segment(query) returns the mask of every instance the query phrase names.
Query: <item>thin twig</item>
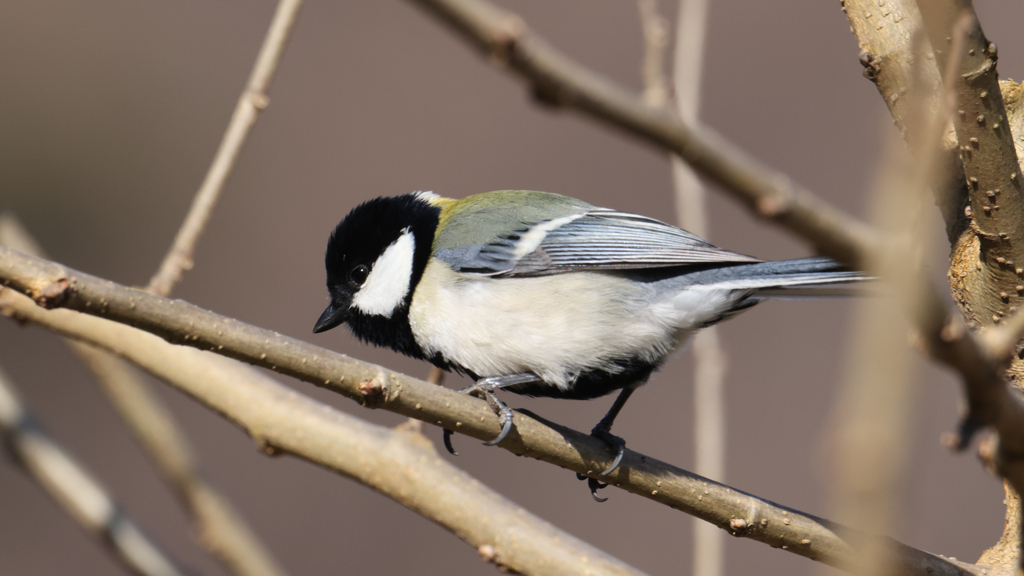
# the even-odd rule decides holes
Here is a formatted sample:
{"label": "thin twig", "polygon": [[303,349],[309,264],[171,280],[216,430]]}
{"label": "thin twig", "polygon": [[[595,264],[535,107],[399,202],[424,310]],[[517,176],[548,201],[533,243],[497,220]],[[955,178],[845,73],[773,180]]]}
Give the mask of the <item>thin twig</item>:
{"label": "thin twig", "polygon": [[[71,347],[98,376],[112,402],[172,483],[193,517],[201,543],[236,574],[247,576],[276,576],[285,573],[223,495],[207,482],[200,470],[185,435],[159,399],[131,367],[101,352],[76,344]],[[227,129],[209,169],[188,213],[159,269],[151,280],[148,288],[152,293],[167,296],[186,271],[192,267],[194,251],[259,113],[269,105],[268,91],[302,5],[302,0],[280,0],[244,90],[240,96]]]}
{"label": "thin twig", "polygon": [[[890,293],[859,301],[854,315],[855,326],[843,385],[835,404],[834,435],[828,449],[833,464],[830,485],[834,514],[845,521],[876,533],[890,533],[903,508],[899,492],[908,471],[915,401],[918,391],[914,361],[908,344],[909,320],[918,314],[906,312],[919,306],[922,283],[918,280],[924,235],[921,216],[927,187],[915,186],[915,174],[905,145],[894,131],[888,135],[873,198],[873,210],[876,225],[895,241],[915,248],[881,252],[866,271],[891,287]],[[894,574],[893,560],[886,549],[869,547],[853,571],[863,574]],[[914,261],[908,262],[902,256],[914,253]]]}
{"label": "thin twig", "polygon": [[[0,247],[0,285],[31,296],[38,305],[51,308],[62,307],[128,324],[155,334],[172,343],[209,350],[325,387],[374,408],[381,408],[487,441],[499,432],[499,421],[485,401],[438,386],[204,310],[179,300],[168,300]],[[627,449],[619,469],[602,479],[621,488],[709,521],[737,536],[751,538],[830,565],[847,566],[874,537],[801,512],[772,503]],[[609,460],[605,444],[591,436],[544,420],[538,416],[521,411],[515,413],[513,432],[500,446],[516,454],[533,457],[579,473],[594,475],[606,467]],[[901,569],[908,574],[959,575],[961,570],[980,575],[980,567],[952,561],[888,540]],[[25,306],[27,300],[19,297],[21,306],[5,305],[7,313],[24,320],[48,324],[44,311]],[[125,334],[108,345],[120,353],[135,336]],[[94,325],[75,332],[73,336],[95,343]],[[51,327],[60,330],[79,315],[70,314]],[[956,349],[973,350],[962,339]],[[306,442],[320,441],[312,436]]]}
{"label": "thin twig", "polygon": [[[724,388],[727,359],[715,325],[698,332],[691,347],[694,364],[694,424],[695,470],[698,474],[720,481],[725,481],[725,446],[726,422]],[[707,26],[708,0],[680,0],[677,17],[673,77],[676,106],[679,116],[685,123],[694,124],[698,121],[704,59],[705,33]],[[704,188],[697,174],[677,155],[671,155],[677,217],[681,227],[705,238],[709,236]],[[716,576],[724,572],[724,534],[714,526],[695,520],[694,537],[693,574]]]}
{"label": "thin twig", "polygon": [[659,13],[657,7],[657,0],[637,0],[637,4],[644,41],[644,57],[642,63],[642,75],[644,82],[643,100],[649,107],[664,107],[668,101],[669,91],[664,70],[665,55],[668,44],[667,22]]}
{"label": "thin twig", "polygon": [[405,426],[391,429],[371,424],[300,394],[249,367],[214,354],[171,344],[153,335],[116,323],[66,310],[44,311],[22,296],[9,290],[0,292],[0,307],[21,318],[118,354],[183,391],[242,428],[267,455],[290,453],[362,483],[446,528],[476,549],[484,560],[511,572],[538,575],[573,575],[638,576],[642,573],[529,513],[438,456],[431,442]]}
{"label": "thin twig", "polygon": [[[171,485],[191,516],[200,543],[234,573],[244,576],[281,576],[284,571],[225,496],[206,479],[187,435],[171,413],[135,368],[115,356],[69,338],[65,343],[95,375],[103,391]],[[42,249],[11,213],[0,212],[0,244],[42,257]]]}
{"label": "thin twig", "polygon": [[682,157],[699,173],[717,183],[761,217],[771,219],[808,241],[820,252],[856,267],[866,253],[879,245],[879,236],[862,222],[840,211],[790,180],[786,175],[766,168],[710,129],[686,123],[668,109],[650,107],[629,91],[585,68],[558,51],[532,32],[521,18],[482,0],[412,0],[449,25],[488,57],[488,61],[507,68],[529,84],[535,97],[550,105],[577,110]]}
{"label": "thin twig", "polygon": [[148,289],[152,293],[166,296],[186,271],[192,268],[194,250],[215,205],[232,171],[246,139],[260,112],[269,105],[269,98],[267,93],[302,4],[302,0],[280,0],[274,16],[246,86],[239,99],[227,129],[212,163],[186,217],[158,271],[150,281]]}
{"label": "thin twig", "polygon": [[274,576],[286,573],[223,493],[212,484],[202,470],[186,434],[151,387],[141,379],[141,374],[131,365],[111,354],[68,338],[67,343],[84,364],[93,372],[117,410],[154,460],[185,506],[191,518],[199,542],[234,574],[249,576]]}
{"label": "thin twig", "polygon": [[[523,20],[482,0],[414,0],[446,22],[494,61],[507,66],[531,84],[535,94],[547,103],[574,108],[682,156],[696,171],[722,185],[723,189],[740,199],[761,216],[772,220],[808,241],[821,252],[857,268],[870,255],[883,248],[884,239],[876,230],[828,205],[781,174],[769,171],[711,132],[688,125],[663,110],[651,109],[630,93],[567,58],[529,31]],[[935,358],[961,373],[964,379],[978,381],[971,389],[984,389],[997,397],[1007,393],[997,368],[989,362],[983,345],[953,316],[937,293],[929,286],[922,286],[922,302],[926,313],[917,319],[918,329],[927,341],[927,349]],[[1001,415],[994,412],[981,414],[980,426],[996,425],[997,420],[1017,429],[1014,437],[1024,444],[1024,418],[1016,427],[1008,416],[1024,409],[1019,400],[1011,411]],[[1020,172],[1015,165],[1008,173]],[[1004,260],[1004,267],[1014,263]]]}
{"label": "thin twig", "polygon": [[88,532],[110,551],[131,572],[144,576],[184,576],[185,572],[139,529],[102,485],[58,443],[47,434],[39,422],[23,403],[6,374],[0,369],[0,438],[16,463],[30,476],[43,487],[52,498]]}

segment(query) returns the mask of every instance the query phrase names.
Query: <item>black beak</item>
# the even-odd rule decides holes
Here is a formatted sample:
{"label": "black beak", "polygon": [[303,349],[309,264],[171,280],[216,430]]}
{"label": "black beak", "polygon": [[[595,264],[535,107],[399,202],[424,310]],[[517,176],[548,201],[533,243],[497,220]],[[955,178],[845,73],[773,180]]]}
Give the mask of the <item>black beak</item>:
{"label": "black beak", "polygon": [[317,321],[313,330],[314,333],[320,333],[336,327],[343,323],[347,320],[347,310],[342,308],[340,309],[334,307],[333,303],[326,308]]}

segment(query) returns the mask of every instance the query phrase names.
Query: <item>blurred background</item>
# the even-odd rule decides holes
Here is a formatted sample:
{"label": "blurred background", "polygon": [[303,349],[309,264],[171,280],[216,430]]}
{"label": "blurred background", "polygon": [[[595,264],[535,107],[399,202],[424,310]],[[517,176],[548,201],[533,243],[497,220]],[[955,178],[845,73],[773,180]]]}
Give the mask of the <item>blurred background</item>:
{"label": "blurred background", "polygon": [[[425,378],[427,365],[359,344],[340,330],[313,337],[311,329],[326,300],[322,255],[331,228],[355,204],[376,196],[428,189],[454,198],[493,189],[538,188],[672,221],[674,212],[669,164],[664,154],[584,119],[535,106],[520,84],[492,68],[428,15],[406,2],[306,2],[263,112],[196,255],[196,265],[174,294],[202,307]],[[274,2],[43,2],[4,2],[0,23],[0,205],[15,212],[58,262],[123,283],[144,285],[157,268],[213,156],[272,15]],[[703,120],[755,156],[854,214],[863,215],[889,116],[873,85],[862,77],[857,45],[838,2],[715,0],[710,8]],[[235,427],[165,386],[158,385],[200,449],[206,468],[291,574],[493,574],[495,569],[454,536],[363,486],[294,458],[267,458]],[[721,326],[729,362],[726,484],[808,513],[827,516],[827,439],[844,363],[852,301],[771,302]],[[204,574],[225,574],[195,543],[180,507],[86,373],[54,335],[0,318],[0,362],[53,434],[101,477],[144,528],[187,565]],[[610,501],[598,505],[572,473],[457,436],[458,465],[534,513],[650,574],[690,573],[692,518],[620,490],[605,490]],[[937,439],[957,421],[958,383],[944,372],[925,366],[914,430],[914,449],[895,538],[915,547],[972,561],[1001,534],[1003,487],[968,454],[951,454]],[[102,574],[120,568],[12,464],[0,460],[0,566],[11,575]],[[522,1],[504,3],[571,57],[639,91],[643,39],[633,0]],[[632,399],[615,425],[631,448],[686,468],[692,467],[692,390],[689,352],[681,353]],[[807,248],[712,191],[710,240],[726,248],[772,260],[808,255]],[[1000,48],[1002,77],[1024,77],[1024,4],[978,2],[982,26]],[[817,563],[747,540],[727,539],[727,573],[808,574],[823,570]],[[509,397],[505,400],[581,430],[588,430],[609,407],[612,397],[586,402]],[[290,380],[302,392],[379,424],[396,425],[403,419]],[[934,213],[934,275],[941,284],[949,250]],[[675,3],[662,0],[660,10],[674,23]],[[427,426],[424,433],[440,445],[440,430]]]}

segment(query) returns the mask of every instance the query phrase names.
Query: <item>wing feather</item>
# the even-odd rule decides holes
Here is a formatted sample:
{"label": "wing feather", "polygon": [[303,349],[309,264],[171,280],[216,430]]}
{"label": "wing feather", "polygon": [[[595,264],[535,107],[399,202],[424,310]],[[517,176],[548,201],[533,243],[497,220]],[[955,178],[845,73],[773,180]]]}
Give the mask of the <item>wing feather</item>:
{"label": "wing feather", "polygon": [[652,218],[608,209],[592,208],[578,213],[536,223],[523,223],[522,228],[505,233],[484,244],[440,250],[435,254],[461,272],[506,277],[547,275],[580,270],[659,268],[695,264],[760,262],[754,258],[724,250],[691,233]]}

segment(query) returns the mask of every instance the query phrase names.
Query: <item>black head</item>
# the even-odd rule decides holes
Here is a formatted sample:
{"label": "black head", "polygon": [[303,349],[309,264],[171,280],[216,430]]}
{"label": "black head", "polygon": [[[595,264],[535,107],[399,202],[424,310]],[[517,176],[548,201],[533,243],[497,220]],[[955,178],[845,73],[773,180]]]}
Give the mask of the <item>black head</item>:
{"label": "black head", "polygon": [[360,339],[418,356],[406,350],[410,345],[415,347],[407,318],[409,301],[429,259],[431,247],[441,208],[431,204],[429,194],[416,193],[393,197],[383,197],[368,201],[354,208],[338,225],[329,239],[325,260],[330,304],[317,321],[313,332],[318,333],[346,323]]}

